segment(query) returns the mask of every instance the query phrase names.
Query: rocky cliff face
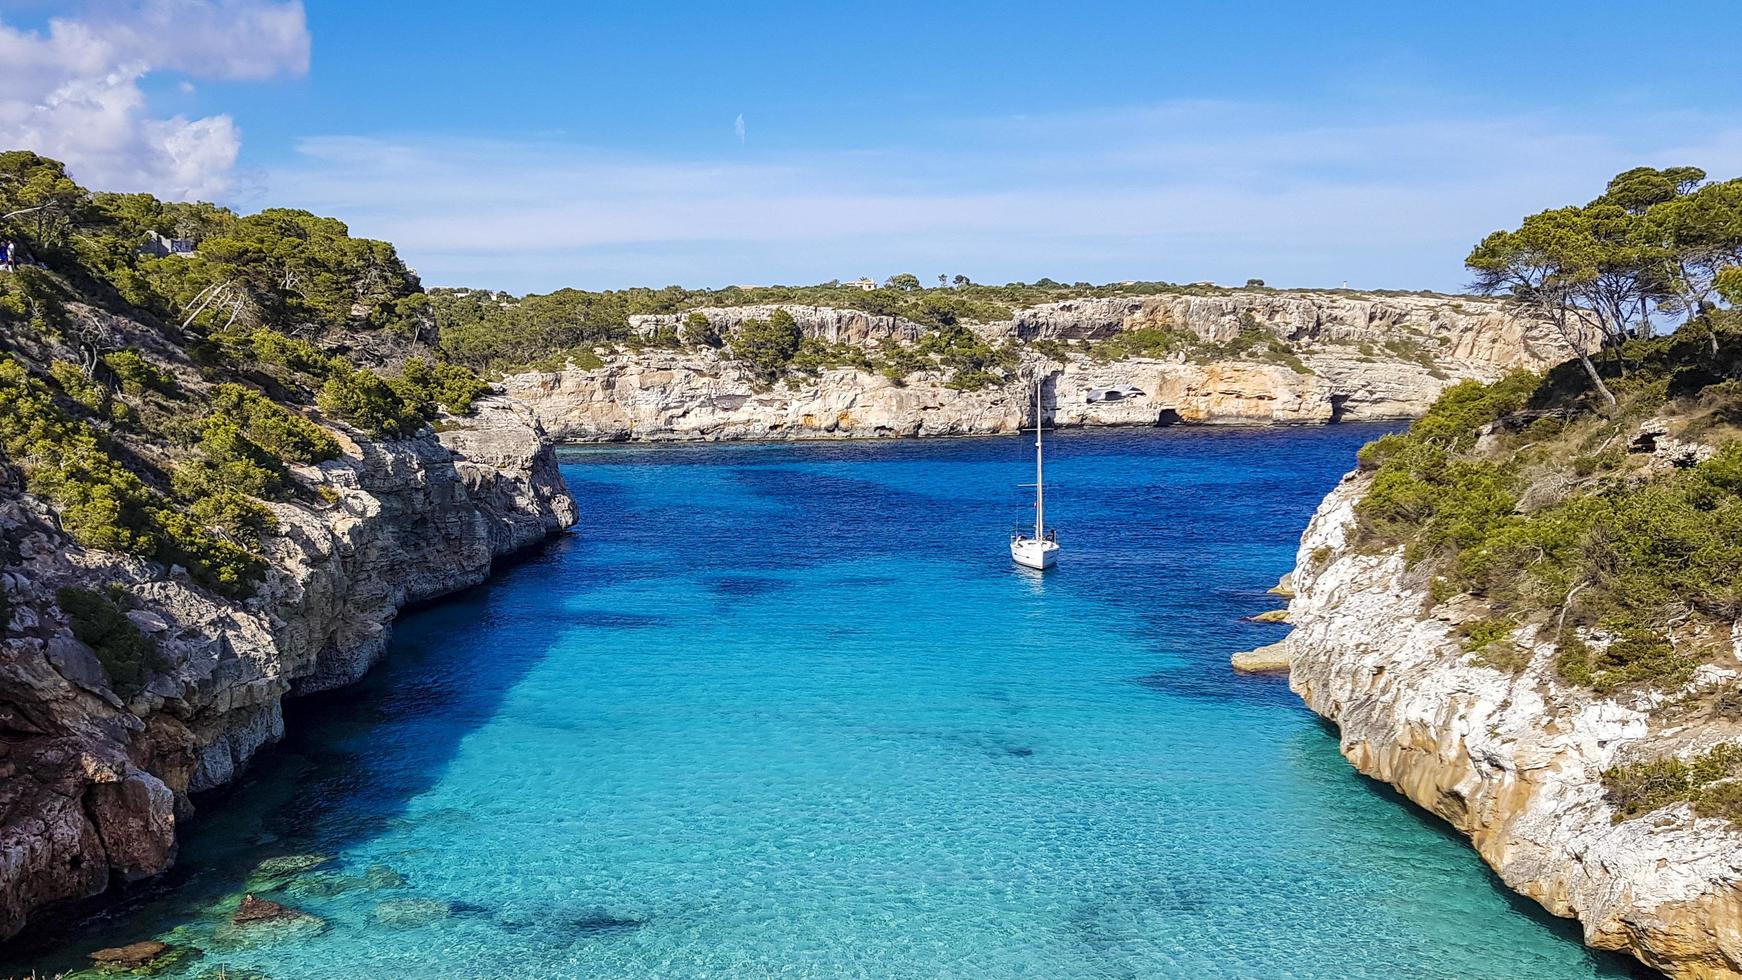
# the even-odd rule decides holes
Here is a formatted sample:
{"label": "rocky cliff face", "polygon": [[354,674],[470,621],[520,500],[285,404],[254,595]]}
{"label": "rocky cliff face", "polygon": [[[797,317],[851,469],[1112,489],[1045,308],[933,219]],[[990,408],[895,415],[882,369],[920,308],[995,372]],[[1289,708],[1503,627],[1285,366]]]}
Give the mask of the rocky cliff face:
{"label": "rocky cliff face", "polygon": [[[1515,320],[1498,302],[1409,295],[1394,297],[1237,291],[1221,296],[1174,295],[1069,301],[1020,310],[1009,320],[974,326],[982,335],[1025,352],[1026,374],[1046,377],[1043,412],[1058,425],[1153,425],[1177,422],[1250,424],[1307,423],[1412,417],[1423,412],[1446,386],[1466,378],[1489,380],[1514,367],[1540,369],[1566,358],[1564,344]],[[874,372],[845,369],[764,385],[741,366],[710,349],[613,354],[600,369],[524,373],[504,379],[509,392],[530,407],[559,441],[824,438],[1008,433],[1030,423],[1031,399],[1020,384],[957,391],[942,372],[920,372],[899,383]],[[1103,362],[1081,352],[1041,357],[1027,346],[1035,340],[1101,340],[1123,331],[1158,326],[1189,330],[1208,343],[1226,341],[1255,326],[1284,344],[1297,358],[1133,358]],[[834,343],[879,344],[913,340],[924,331],[909,320],[852,311],[787,306],[805,335]],[[747,319],[767,318],[775,306],[698,311],[726,335]],[[643,333],[680,325],[685,317],[635,317]],[[1108,398],[1107,390],[1135,391]]]}
{"label": "rocky cliff face", "polygon": [[[1742,682],[1736,663],[1703,666],[1685,691],[1600,696],[1557,679],[1551,645],[1519,637],[1532,657],[1516,675],[1476,664],[1452,634],[1456,609],[1429,616],[1425,584],[1410,575],[1400,553],[1367,554],[1350,548],[1346,540],[1368,480],[1351,475],[1326,499],[1302,539],[1288,616],[1296,627],[1285,641],[1292,687],[1313,710],[1338,725],[1342,753],[1362,773],[1390,784],[1464,833],[1506,884],[1556,914],[1578,919],[1591,946],[1627,952],[1674,977],[1742,977],[1742,832],[1724,820],[1696,817],[1688,803],[1618,823],[1600,779],[1615,764],[1669,756],[1689,758],[1736,738],[1742,726],[1722,712],[1694,723],[1665,723],[1652,709],[1678,698],[1736,691]],[[1737,659],[1742,660],[1741,623],[1733,635]]]}
{"label": "rocky cliff face", "polygon": [[[475,413],[443,432],[397,442],[349,441],[342,458],[303,469],[298,475],[328,489],[326,505],[272,504],[282,532],[267,541],[270,569],[256,596],[241,602],[226,601],[195,585],[180,569],[79,547],[58,529],[50,511],[16,485],[0,487],[0,527],[4,527],[3,580],[11,620],[0,662],[0,937],[11,935],[43,905],[98,894],[112,883],[156,874],[173,862],[178,822],[192,813],[186,794],[223,784],[255,753],[283,735],[282,698],[350,683],[379,659],[399,608],[482,582],[495,559],[538,542],[575,521],[575,509],[557,470],[550,442],[529,411],[502,397],[478,401]],[[74,638],[53,601],[59,586],[104,589],[112,584],[126,592],[129,618],[158,643],[165,669],[127,701],[114,693],[93,650]]]}

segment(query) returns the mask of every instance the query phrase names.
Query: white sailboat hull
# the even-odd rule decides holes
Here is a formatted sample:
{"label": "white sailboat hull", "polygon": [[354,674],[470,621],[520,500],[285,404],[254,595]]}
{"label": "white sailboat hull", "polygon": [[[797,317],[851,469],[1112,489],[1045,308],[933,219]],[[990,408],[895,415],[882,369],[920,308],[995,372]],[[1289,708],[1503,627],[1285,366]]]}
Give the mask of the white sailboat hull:
{"label": "white sailboat hull", "polygon": [[1026,538],[1011,541],[1011,557],[1016,564],[1036,570],[1047,570],[1055,565],[1060,546],[1056,542]]}

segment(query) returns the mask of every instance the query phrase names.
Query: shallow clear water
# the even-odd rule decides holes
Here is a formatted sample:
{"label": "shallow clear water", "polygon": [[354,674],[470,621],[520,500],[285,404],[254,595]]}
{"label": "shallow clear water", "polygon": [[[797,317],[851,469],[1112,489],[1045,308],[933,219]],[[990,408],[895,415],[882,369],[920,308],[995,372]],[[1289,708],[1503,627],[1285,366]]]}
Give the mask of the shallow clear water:
{"label": "shallow clear water", "polygon": [[[1288,567],[1304,521],[1374,429],[1355,427],[1256,431],[1168,430],[1061,435],[1049,457],[1050,505],[1065,544],[1060,569],[1043,577],[1009,566],[1005,533],[1025,513],[1028,448],[1021,439],[591,450],[566,453],[565,473],[585,512],[582,530],[479,590],[404,619],[388,662],[357,688],[293,710],[291,742],[262,760],[239,789],[206,801],[171,882],[28,965],[53,966],[94,947],[164,932],[212,947],[193,974],[220,962],[283,977],[1384,977],[1559,978],[1626,975],[1619,963],[1584,952],[1571,929],[1505,893],[1463,843],[1347,767],[1327,730],[1276,680],[1232,676],[1227,655],[1281,635],[1241,618],[1277,604],[1264,590]],[[212,929],[258,860],[309,851],[333,856],[330,865],[271,897],[327,918],[324,934],[249,948]]]}

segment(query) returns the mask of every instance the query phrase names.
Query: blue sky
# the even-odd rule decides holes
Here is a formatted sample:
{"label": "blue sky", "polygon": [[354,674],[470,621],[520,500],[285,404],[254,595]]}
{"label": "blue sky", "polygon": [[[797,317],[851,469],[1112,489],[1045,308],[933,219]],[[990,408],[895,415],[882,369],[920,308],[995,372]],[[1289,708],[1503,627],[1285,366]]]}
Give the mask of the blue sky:
{"label": "blue sky", "polygon": [[964,273],[978,280],[1147,278],[1450,290],[1466,281],[1460,259],[1476,238],[1535,209],[1590,198],[1613,172],[1640,163],[1701,165],[1718,177],[1742,175],[1742,88],[1729,3],[1689,2],[1661,12],[1642,4],[1123,3],[918,5],[337,3],[324,0],[105,0],[84,5],[0,0],[0,83],[19,105],[0,104],[0,142],[39,142],[89,183],[213,197],[242,208],[301,206],[347,219],[356,233],[392,239],[429,282],[527,290],[634,285],[811,282],[864,275]]}

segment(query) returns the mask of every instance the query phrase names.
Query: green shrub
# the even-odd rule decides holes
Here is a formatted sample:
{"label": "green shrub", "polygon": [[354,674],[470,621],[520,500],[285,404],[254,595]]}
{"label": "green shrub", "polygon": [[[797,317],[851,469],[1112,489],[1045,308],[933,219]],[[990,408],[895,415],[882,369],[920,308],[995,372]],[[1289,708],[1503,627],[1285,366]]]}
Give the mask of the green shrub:
{"label": "green shrub", "polygon": [[321,388],[316,402],[321,410],[346,421],[373,435],[390,438],[410,438],[421,429],[424,421],[421,415],[408,409],[397,391],[378,375],[366,369],[358,369],[345,365],[334,369]]}
{"label": "green shrub", "polygon": [[152,364],[131,349],[104,354],[103,362],[120,380],[124,390],[131,394],[141,394],[147,391],[152,391],[173,397],[180,393],[174,376]]}
{"label": "green shrub", "polygon": [[465,368],[455,364],[441,363],[432,364],[421,358],[407,359],[398,376],[388,379],[388,383],[399,396],[407,410],[428,419],[437,417],[436,406],[454,415],[470,415],[474,401],[490,392],[490,385]]}
{"label": "green shrub", "polygon": [[57,602],[70,620],[74,636],[93,650],[108,676],[112,688],[125,699],[139,692],[154,673],[162,669],[160,654],[155,643],[141,632],[115,603],[98,592],[82,588],[64,587],[56,592]]}
{"label": "green shrub", "polygon": [[215,414],[234,420],[248,439],[281,460],[311,464],[335,458],[341,453],[338,443],[326,430],[299,415],[293,414],[256,391],[234,383],[226,383],[215,387],[210,401]]}
{"label": "green shrub", "polygon": [[303,339],[290,337],[265,327],[247,332],[243,339],[243,344],[254,360],[267,365],[277,366],[318,378],[324,378],[338,367],[349,364],[344,359],[328,355],[316,345]]}
{"label": "green shrub", "polygon": [[85,547],[128,553],[186,567],[195,579],[221,593],[234,596],[246,594],[263,570],[263,563],[240,546],[219,537],[173,509],[171,503],[113,456],[98,433],[85,423],[62,414],[45,385],[12,358],[0,354],[0,452],[24,468],[30,491],[53,504],[67,533]]}
{"label": "green shrub", "polygon": [[49,365],[49,373],[64,394],[99,417],[108,417],[110,413],[110,393],[107,387],[87,376],[79,366],[67,361],[56,360]]}
{"label": "green shrub", "polygon": [[1721,817],[1742,823],[1742,746],[1726,743],[1690,761],[1672,758],[1612,767],[1601,775],[1616,823],[1682,802],[1691,802],[1699,816]]}
{"label": "green shrub", "polygon": [[724,342],[718,330],[707,316],[698,312],[692,312],[685,320],[682,332],[683,339],[692,346],[712,348],[720,348]]}
{"label": "green shrub", "polygon": [[[576,370],[589,371],[604,367],[605,362],[593,348],[580,348],[570,353],[567,358],[567,364],[572,365]],[[717,342],[709,345],[711,346],[720,346]],[[718,336],[716,332],[715,337],[717,341]],[[559,364],[559,370],[563,365]]]}
{"label": "green shrub", "polygon": [[277,498],[287,493],[292,485],[283,463],[276,457],[246,437],[233,419],[213,414],[204,421],[198,445],[200,457],[176,468],[173,483],[176,492],[189,501],[222,490],[228,490],[255,497]]}
{"label": "green shrub", "polygon": [[801,330],[791,314],[784,309],[778,309],[766,320],[748,320],[739,325],[728,343],[731,357],[743,363],[764,380],[773,380],[779,376],[798,352],[803,338]]}
{"label": "green shrub", "polygon": [[1602,693],[1608,693],[1627,685],[1643,682],[1653,682],[1669,686],[1685,683],[1692,675],[1697,662],[1677,652],[1659,630],[1628,626],[1600,651],[1577,639],[1563,641],[1556,663],[1557,672],[1565,679]]}
{"label": "green shrub", "polygon": [[253,498],[235,490],[220,488],[199,497],[189,505],[188,513],[193,520],[209,529],[217,531],[246,546],[257,548],[263,538],[277,530],[277,521],[271,510]]}
{"label": "green shrub", "polygon": [[1188,352],[1199,346],[1200,339],[1191,331],[1168,327],[1145,327],[1118,332],[1110,337],[1093,343],[1090,347],[1090,356],[1097,361],[1110,362],[1136,357],[1160,358],[1171,354]]}
{"label": "green shrub", "polygon": [[814,376],[823,370],[845,368],[851,368],[864,371],[872,370],[872,362],[866,351],[858,345],[849,343],[830,343],[817,338],[805,337],[801,342],[797,352],[786,366],[788,371],[798,374]]}

